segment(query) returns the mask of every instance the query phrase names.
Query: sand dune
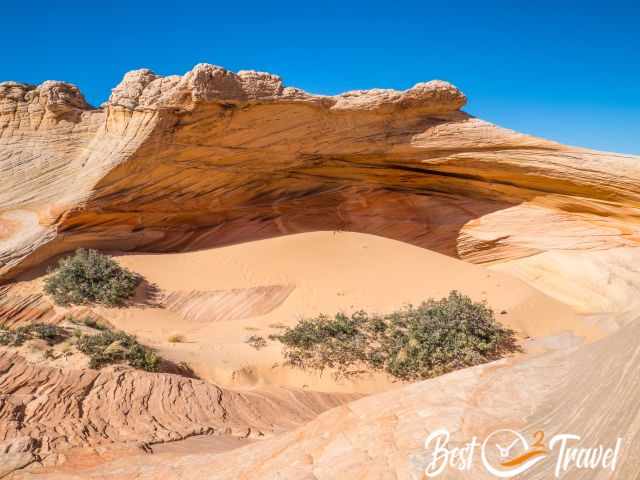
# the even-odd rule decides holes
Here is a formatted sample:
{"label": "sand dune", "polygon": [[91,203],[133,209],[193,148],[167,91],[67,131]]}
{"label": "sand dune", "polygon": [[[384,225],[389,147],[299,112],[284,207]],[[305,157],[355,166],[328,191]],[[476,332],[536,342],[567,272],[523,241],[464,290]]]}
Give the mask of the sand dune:
{"label": "sand dune", "polygon": [[[244,342],[251,335],[267,336],[280,330],[276,326],[295,324],[300,317],[351,311],[362,309],[372,312],[389,312],[409,303],[416,304],[429,298],[439,298],[456,289],[479,301],[486,301],[494,310],[499,321],[517,330],[521,337],[544,338],[568,333],[589,340],[600,337],[600,330],[586,322],[569,307],[509,275],[466,263],[401,242],[370,235],[346,232],[314,232],[245,243],[222,248],[175,254],[133,254],[116,257],[120,263],[142,275],[160,291],[158,302],[169,301],[168,308],[138,307],[123,309],[96,309],[99,313],[119,328],[136,334],[144,341],[158,348],[163,355],[175,361],[185,361],[202,377],[223,385],[248,386],[276,384],[328,391],[378,392],[399,385],[383,374],[365,375],[356,380],[336,382],[330,374],[321,375],[283,367],[279,343],[273,342],[258,352]],[[167,339],[173,334],[184,335],[186,343],[170,344]]]}

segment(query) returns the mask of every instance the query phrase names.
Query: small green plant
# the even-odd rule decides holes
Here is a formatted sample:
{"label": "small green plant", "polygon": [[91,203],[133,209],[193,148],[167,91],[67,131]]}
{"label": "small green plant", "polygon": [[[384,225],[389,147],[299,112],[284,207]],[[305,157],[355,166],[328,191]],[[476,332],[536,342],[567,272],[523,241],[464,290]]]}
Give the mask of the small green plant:
{"label": "small green plant", "polygon": [[46,341],[50,346],[61,342],[69,336],[66,330],[56,325],[39,323],[29,324],[30,325],[21,326],[13,330],[0,329],[0,345],[18,347],[28,340],[35,339],[40,339]]}
{"label": "small green plant", "polygon": [[492,310],[483,303],[475,303],[468,297],[452,290],[449,296],[440,300],[428,300],[417,307],[409,306],[387,315],[370,315],[362,310],[350,316],[338,314],[333,318],[323,315],[309,319],[302,319],[294,328],[288,328],[280,335],[271,336],[284,344],[284,353],[288,363],[296,367],[322,370],[328,368],[336,369],[338,376],[350,374],[364,367],[385,371],[402,380],[413,380],[431,378],[454,370],[495,360],[508,353],[519,350],[513,331],[497,323]]}
{"label": "small green plant", "polygon": [[90,328],[103,331],[108,329],[108,327],[102,323],[93,318],[89,317],[86,317],[82,322],[84,325]]}
{"label": "small green plant", "polygon": [[109,329],[107,325],[101,321],[89,316],[81,319],[76,317],[71,313],[65,315],[64,320],[75,325],[83,325],[90,328],[97,330],[104,330]]}
{"label": "small green plant", "polygon": [[286,327],[286,325],[282,323],[275,323],[271,324],[268,324],[269,328],[278,329],[285,329]]}
{"label": "small green plant", "polygon": [[[157,371],[161,360],[153,350],[138,343],[135,337],[124,332],[110,330],[100,323],[100,333],[93,335],[84,335],[81,330],[77,328],[71,331],[53,324],[36,323],[19,327],[13,330],[0,329],[0,345],[15,347],[22,346],[27,340],[38,339],[45,340],[50,347],[73,337],[77,350],[89,356],[89,368],[100,368],[105,365],[119,363],[126,363],[130,366],[148,371]],[[45,358],[55,358],[53,350],[49,349],[45,351]],[[69,354],[69,344],[64,350]]]}
{"label": "small green plant", "polygon": [[153,372],[158,370],[160,359],[154,351],[138,343],[135,337],[124,332],[118,331],[105,330],[95,335],[84,335],[79,338],[76,343],[78,350],[90,357],[89,367],[98,369],[108,364],[126,363],[135,368]]}
{"label": "small green plant", "polygon": [[37,323],[22,327],[17,330],[22,330],[26,335],[44,340],[51,345],[58,343],[68,337],[66,330],[56,325],[50,324]]}
{"label": "small green plant", "polygon": [[267,346],[267,341],[261,336],[255,335],[251,335],[246,341],[247,345],[248,344],[257,350],[259,350]]}
{"label": "small green plant", "polygon": [[121,266],[110,257],[95,250],[78,249],[72,256],[61,259],[57,267],[45,281],[44,289],[54,300],[58,305],[83,304],[102,304],[108,306],[119,306],[132,296],[140,280],[138,276]]}
{"label": "small green plant", "polygon": [[186,339],[185,338],[183,335],[179,334],[173,334],[168,337],[168,342],[173,343],[184,343]]}
{"label": "small green plant", "polygon": [[28,338],[20,333],[15,331],[8,330],[2,329],[4,330],[0,330],[0,345],[5,346],[19,346],[23,344]]}

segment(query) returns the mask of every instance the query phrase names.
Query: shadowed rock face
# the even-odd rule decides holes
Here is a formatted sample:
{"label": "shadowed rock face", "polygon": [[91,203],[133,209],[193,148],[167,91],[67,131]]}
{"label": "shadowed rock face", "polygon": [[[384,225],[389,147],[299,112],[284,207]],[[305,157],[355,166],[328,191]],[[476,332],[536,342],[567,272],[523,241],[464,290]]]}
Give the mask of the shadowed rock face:
{"label": "shadowed rock face", "polygon": [[439,81],[421,83],[406,91],[383,90],[355,91],[332,97],[312,95],[284,85],[278,76],[257,72],[232,72],[210,65],[199,65],[184,76],[159,77],[149,70],[130,71],[101,108],[91,110],[76,87],[62,82],[47,82],[37,87],[10,82],[0,83],[0,173],[4,181],[0,197],[0,280],[6,280],[53,255],[80,246],[160,252],[207,247],[289,233],[325,229],[345,229],[388,236],[476,262],[518,258],[553,249],[583,249],[635,245],[640,237],[638,219],[640,164],[638,158],[567,147],[496,127],[459,111],[467,98],[451,84]]}

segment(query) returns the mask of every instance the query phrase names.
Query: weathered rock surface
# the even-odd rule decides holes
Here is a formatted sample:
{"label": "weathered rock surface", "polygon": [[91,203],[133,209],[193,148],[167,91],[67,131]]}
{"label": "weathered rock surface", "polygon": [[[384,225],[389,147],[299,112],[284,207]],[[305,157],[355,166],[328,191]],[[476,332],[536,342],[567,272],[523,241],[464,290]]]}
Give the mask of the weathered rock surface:
{"label": "weathered rock surface", "polygon": [[355,91],[332,97],[312,95],[284,85],[278,76],[256,72],[233,73],[212,65],[199,65],[183,76],[160,77],[148,70],[129,72],[101,109],[90,109],[76,87],[62,82],[47,82],[37,87],[11,82],[0,83],[0,173],[4,182],[0,195],[0,279],[6,280],[53,255],[79,245],[161,252],[211,246],[301,231],[345,229],[387,236],[478,262],[518,258],[554,249],[587,249],[637,245],[640,236],[638,222],[640,163],[637,157],[597,152],[565,146],[502,129],[460,112],[466,97],[452,85],[439,81],[421,83],[406,91],[381,90]]}
{"label": "weathered rock surface", "polygon": [[54,306],[47,300],[42,292],[22,291],[23,289],[12,286],[0,286],[0,327],[13,327],[28,323],[47,322],[55,318]]}
{"label": "weathered rock surface", "polygon": [[[312,95],[284,85],[278,76],[256,72],[233,73],[212,65],[199,65],[184,76],[160,77],[147,70],[131,71],[99,110],[88,106],[75,86],[51,81],[36,87],[7,81],[0,86],[0,282],[6,282],[55,255],[78,246],[157,252],[189,250],[312,230],[352,230],[399,239],[515,275],[571,306],[612,335],[595,343],[533,357],[517,363],[504,361],[469,369],[340,406],[294,431],[223,454],[167,456],[135,455],[92,469],[90,458],[80,473],[55,467],[48,472],[18,472],[15,478],[222,478],[421,478],[427,455],[422,446],[428,432],[447,426],[458,443],[500,428],[581,434],[586,445],[611,444],[620,435],[625,443],[616,473],[573,470],[562,478],[636,478],[640,471],[638,364],[638,306],[640,222],[640,158],[565,146],[502,129],[460,111],[466,97],[444,81],[428,82],[402,92],[387,90],[355,91],[332,97]],[[205,431],[275,432],[302,423],[339,400],[332,397],[278,400],[257,391],[251,398],[188,378],[127,372],[66,371],[31,365],[18,357],[2,355],[0,451],[6,453],[5,469],[22,468],[38,456],[69,448],[137,441],[166,441]],[[6,324],[52,315],[42,297],[10,287],[0,291],[0,314]],[[168,307],[195,317],[227,298],[196,291],[165,299]],[[271,306],[271,292],[251,291],[246,298],[267,311]],[[554,464],[549,460],[527,474],[532,478],[552,478]],[[485,472],[476,469],[465,476],[451,473],[445,478],[487,478]]]}
{"label": "weathered rock surface", "polygon": [[[452,433],[450,447],[463,446],[475,435],[482,439],[491,432],[503,428],[522,430],[528,437],[542,428],[547,439],[558,433],[569,433],[581,436],[580,446],[614,445],[619,436],[624,440],[616,471],[570,468],[561,479],[634,479],[639,472],[640,440],[637,433],[640,420],[640,385],[635,381],[640,361],[640,322],[634,321],[617,333],[591,345],[532,358],[524,362],[511,364],[505,360],[456,372],[389,392],[368,397],[328,411],[299,429],[263,442],[224,453],[172,456],[138,456],[112,462],[76,475],[68,471],[17,475],[22,479],[178,479],[203,478],[230,479],[247,478],[274,479],[422,479],[432,453],[423,447],[428,433],[445,427]],[[465,473],[450,468],[437,479],[496,479],[485,470],[477,454],[472,468]],[[557,447],[554,454],[518,478],[542,479],[555,478]]]}
{"label": "weathered rock surface", "polygon": [[200,434],[258,438],[267,437],[307,422],[321,412],[357,397],[353,395],[333,395],[276,388],[242,392],[224,389],[203,381],[170,374],[152,374],[126,368],[111,368],[98,371],[53,368],[28,362],[22,357],[0,347],[0,464],[5,465],[26,462],[56,463],[56,457],[74,448],[101,447],[128,444],[138,445],[169,442]]}

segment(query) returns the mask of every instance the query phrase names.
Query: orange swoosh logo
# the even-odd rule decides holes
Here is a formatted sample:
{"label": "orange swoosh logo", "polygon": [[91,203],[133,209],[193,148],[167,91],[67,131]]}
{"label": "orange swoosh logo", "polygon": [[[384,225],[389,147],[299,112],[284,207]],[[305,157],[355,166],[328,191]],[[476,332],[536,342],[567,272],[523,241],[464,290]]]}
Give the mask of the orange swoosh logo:
{"label": "orange swoosh logo", "polygon": [[538,456],[547,454],[547,450],[532,450],[521,455],[511,460],[501,463],[501,466],[506,467],[513,467],[518,466],[530,459]]}

